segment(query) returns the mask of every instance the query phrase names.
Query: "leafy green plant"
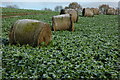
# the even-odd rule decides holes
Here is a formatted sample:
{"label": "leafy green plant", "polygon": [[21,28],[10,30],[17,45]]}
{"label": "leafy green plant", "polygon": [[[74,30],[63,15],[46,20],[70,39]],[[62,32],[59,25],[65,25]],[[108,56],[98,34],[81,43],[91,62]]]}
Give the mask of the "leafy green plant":
{"label": "leafy green plant", "polygon": [[[119,69],[120,71],[119,64],[119,59],[120,55],[119,52],[120,50],[118,46],[118,33],[119,35],[117,16],[115,15],[97,15],[91,18],[85,17],[79,17],[79,19],[78,23],[75,23],[75,30],[74,32],[66,31],[55,31],[57,32],[52,31],[52,41],[49,45],[41,47],[32,47],[28,45],[18,45],[2,44],[2,50],[3,54],[2,61],[2,67],[3,67],[2,71],[3,75],[2,77],[7,79],[8,78],[43,78],[54,79],[58,78],[62,79],[64,78],[68,78],[79,79],[77,78],[87,79],[91,78],[96,79],[119,79],[120,74]],[[46,12],[40,11],[38,12],[41,13],[45,13],[47,14],[37,15],[29,15],[17,17],[9,18],[3,18],[2,21],[2,39],[7,40],[2,43],[4,43],[8,40],[8,36],[9,30],[12,25],[16,20],[21,19],[35,19],[43,21],[48,23],[52,25],[52,16],[60,14],[56,12],[44,11]],[[24,12],[30,12],[34,10],[32,10],[26,11],[28,10],[20,10],[20,11]],[[9,12],[11,11],[7,9],[7,8],[3,10],[3,13],[8,11]],[[17,13],[20,9],[15,9]]]}

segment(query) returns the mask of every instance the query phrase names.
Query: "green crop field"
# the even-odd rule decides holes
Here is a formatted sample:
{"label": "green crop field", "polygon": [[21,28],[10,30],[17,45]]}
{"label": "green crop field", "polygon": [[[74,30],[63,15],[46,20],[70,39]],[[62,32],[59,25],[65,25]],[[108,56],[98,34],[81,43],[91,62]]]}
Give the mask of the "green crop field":
{"label": "green crop field", "polygon": [[[52,31],[52,40],[50,44],[49,45],[40,47],[41,46],[34,47],[27,45],[10,45],[8,41],[9,40],[8,36],[10,28],[15,21],[19,19],[34,19],[49,23],[52,27],[52,16],[60,14],[58,13],[60,12],[46,11],[22,10],[23,9],[17,10],[19,9],[13,9],[13,11],[17,13],[18,12],[36,12],[41,14],[33,15],[28,15],[13,17],[2,18],[2,36],[1,38],[3,42],[2,43],[2,77],[7,79],[12,78],[37,78],[41,79],[45,78],[50,79],[61,79],[65,78],[74,79],[91,79],[89,78],[98,79],[105,79],[109,80],[111,79],[115,79],[119,80],[120,78],[120,58],[119,60],[120,54],[120,49],[118,46],[119,33],[118,26],[118,16],[116,15],[96,15],[93,17],[80,17],[79,15],[79,21],[76,23],[74,23],[75,28],[75,32],[65,31]],[[3,13],[9,12],[5,15],[10,15],[9,13],[12,13],[10,9],[4,8],[2,13],[5,14]]]}

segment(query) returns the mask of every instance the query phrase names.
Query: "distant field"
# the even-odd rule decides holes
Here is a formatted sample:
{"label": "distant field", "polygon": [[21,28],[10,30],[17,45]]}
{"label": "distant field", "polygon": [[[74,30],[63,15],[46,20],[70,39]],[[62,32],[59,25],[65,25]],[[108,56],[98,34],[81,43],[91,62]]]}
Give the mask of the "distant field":
{"label": "distant field", "polygon": [[39,78],[60,79],[64,78],[77,79],[81,78],[86,79],[94,78],[95,79],[120,79],[120,59],[119,61],[120,53],[119,55],[120,50],[118,46],[118,38],[119,33],[118,28],[118,20],[117,15],[96,15],[93,17],[80,17],[79,15],[79,19],[78,23],[75,23],[75,30],[74,32],[66,31],[55,31],[57,32],[52,31],[52,41],[48,46],[44,46],[40,48],[39,47],[32,47],[28,45],[24,45],[20,46],[19,44],[15,45],[10,45],[8,42],[8,35],[10,28],[15,21],[19,19],[34,19],[43,21],[49,23],[52,27],[52,16],[60,14],[58,12],[46,11],[40,11],[16,9],[9,10],[11,9],[4,8],[2,13],[4,13],[1,15],[11,15],[13,16],[13,14],[7,14],[10,13],[37,13],[37,15],[31,14],[33,15],[26,15],[22,16],[12,17],[2,18],[2,36],[1,38],[3,42],[2,45],[2,53],[3,51],[2,58],[2,64],[3,70],[2,77],[5,78]]}
{"label": "distant field", "polygon": [[4,18],[13,17],[20,16],[29,15],[33,15],[38,14],[36,15],[41,14],[46,14],[50,11],[46,11],[32,10],[26,9],[22,10],[24,9],[20,9],[6,8],[2,8],[2,17]]}

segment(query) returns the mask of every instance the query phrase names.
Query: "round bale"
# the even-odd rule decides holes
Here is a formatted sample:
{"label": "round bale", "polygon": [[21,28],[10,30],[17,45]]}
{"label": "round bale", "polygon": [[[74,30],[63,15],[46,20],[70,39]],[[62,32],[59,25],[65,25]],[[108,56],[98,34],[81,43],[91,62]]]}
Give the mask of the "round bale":
{"label": "round bale", "polygon": [[99,15],[99,13],[100,13],[98,8],[91,8],[91,12],[92,11],[94,15]]}
{"label": "round bale", "polygon": [[78,22],[78,11],[74,9],[62,9],[60,13],[60,15],[63,14],[71,14],[72,18],[73,23],[74,22]]}
{"label": "round bale", "polygon": [[115,11],[115,15],[118,15],[119,10],[117,8]]}
{"label": "round bale", "polygon": [[111,9],[108,9],[106,14],[109,15],[115,15],[116,12],[115,9],[109,8]]}
{"label": "round bale", "polygon": [[94,15],[92,11],[88,8],[84,8],[82,11],[82,16],[89,17],[93,17]]}
{"label": "round bale", "polygon": [[64,14],[60,15],[54,16],[52,18],[52,28],[54,31],[61,30],[65,30],[74,31],[74,25],[72,21],[71,15],[69,14]]}
{"label": "round bale", "polygon": [[13,25],[11,28],[9,35],[9,42],[12,44],[18,44],[16,43],[23,44],[28,44],[33,46],[37,46],[41,43],[43,42],[47,45],[51,40],[52,36],[50,35],[52,35],[50,25],[41,21],[28,19],[23,19],[21,20],[17,20]]}
{"label": "round bale", "polygon": [[119,15],[120,13],[120,9],[115,9],[115,15]]}

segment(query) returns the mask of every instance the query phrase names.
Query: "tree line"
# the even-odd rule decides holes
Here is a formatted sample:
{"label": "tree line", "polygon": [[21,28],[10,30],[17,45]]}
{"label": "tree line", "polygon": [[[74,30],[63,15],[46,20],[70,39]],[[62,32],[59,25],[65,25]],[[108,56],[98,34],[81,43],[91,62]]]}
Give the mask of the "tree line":
{"label": "tree line", "polygon": [[[82,12],[82,7],[79,3],[75,2],[70,3],[67,7],[66,5],[64,9],[70,9],[74,9],[78,11],[78,12]],[[110,6],[106,4],[103,4],[99,6],[99,10],[104,11],[103,14],[108,8],[112,8]],[[58,5],[58,6],[55,7],[54,10],[55,11],[60,12],[61,10],[62,8],[63,10],[63,6]],[[19,9],[19,6],[15,5],[7,5],[6,8],[15,8]],[[45,9],[41,9],[44,10],[49,11],[53,11],[52,9],[48,8],[43,8]]]}

